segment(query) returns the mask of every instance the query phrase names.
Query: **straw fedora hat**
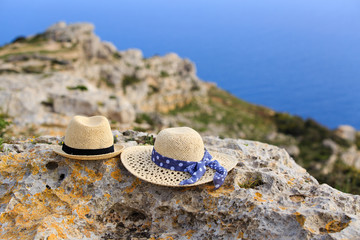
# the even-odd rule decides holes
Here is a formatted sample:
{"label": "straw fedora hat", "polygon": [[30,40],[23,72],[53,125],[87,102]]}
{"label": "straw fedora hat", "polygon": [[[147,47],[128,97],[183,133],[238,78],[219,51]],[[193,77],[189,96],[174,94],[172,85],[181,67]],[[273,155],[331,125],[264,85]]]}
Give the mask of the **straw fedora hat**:
{"label": "straw fedora hat", "polygon": [[114,145],[114,140],[108,120],[108,119],[103,116],[95,116],[91,117],[79,116],[74,116],[67,128],[63,145],[55,147],[54,152],[62,156],[73,159],[84,160],[98,160],[112,158],[117,155],[119,155],[124,148],[122,145]]}
{"label": "straw fedora hat", "polygon": [[[141,179],[158,185],[176,187],[182,187],[193,186],[206,183],[215,180],[217,171],[209,167],[203,168],[205,173],[198,179],[185,185],[179,185],[184,181],[195,176],[188,172],[176,169],[177,166],[182,166],[188,163],[199,163],[204,160],[207,151],[204,148],[204,144],[200,135],[194,130],[188,127],[178,127],[176,128],[167,128],[158,133],[154,146],[135,146],[126,148],[121,155],[121,160],[126,169],[135,176]],[[232,156],[215,152],[209,152],[213,158],[211,161],[216,159],[220,165],[228,171],[232,169],[236,166],[237,162]],[[164,157],[164,162],[159,162],[155,159],[159,156]],[[174,164],[175,168],[171,164],[165,167],[166,163]],[[174,162],[169,163],[169,160]],[[222,180],[223,182],[226,175]],[[215,185],[216,188],[220,187]]]}

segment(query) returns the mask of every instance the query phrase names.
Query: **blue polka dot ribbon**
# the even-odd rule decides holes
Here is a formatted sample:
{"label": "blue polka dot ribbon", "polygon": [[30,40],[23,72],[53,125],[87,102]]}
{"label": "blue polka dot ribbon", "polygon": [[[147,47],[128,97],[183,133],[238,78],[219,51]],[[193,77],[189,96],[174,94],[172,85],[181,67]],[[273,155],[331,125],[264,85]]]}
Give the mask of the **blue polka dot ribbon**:
{"label": "blue polka dot ribbon", "polygon": [[184,161],[174,159],[166,157],[160,154],[153,147],[152,156],[152,161],[159,166],[168,169],[176,171],[188,172],[191,176],[190,178],[182,181],[179,185],[185,185],[192,184],[198,181],[205,173],[206,167],[210,167],[216,171],[213,180],[216,189],[218,189],[223,183],[227,175],[227,171],[218,161],[213,159],[209,152],[205,148],[204,155],[202,160],[198,162]]}

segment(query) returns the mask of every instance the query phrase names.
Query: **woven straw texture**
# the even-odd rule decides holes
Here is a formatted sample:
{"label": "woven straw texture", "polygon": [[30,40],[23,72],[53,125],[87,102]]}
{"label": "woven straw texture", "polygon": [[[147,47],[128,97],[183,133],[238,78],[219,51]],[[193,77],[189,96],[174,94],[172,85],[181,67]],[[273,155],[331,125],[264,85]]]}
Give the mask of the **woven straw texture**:
{"label": "woven straw texture", "polygon": [[85,116],[75,116],[70,122],[66,130],[64,143],[68,146],[73,148],[82,149],[98,149],[107,148],[113,145],[113,137],[109,123],[107,119],[103,116],[83,117]]}
{"label": "woven straw texture", "polygon": [[[214,170],[208,167],[205,173],[201,179],[195,183],[190,185],[179,185],[181,181],[182,181],[191,177],[192,176],[188,173],[177,171],[172,170],[160,167],[151,161],[151,153],[154,146],[136,146],[132,147],[129,147],[124,150],[121,155],[121,160],[126,169],[135,176],[141,179],[158,185],[174,187],[185,187],[198,185],[206,183],[212,181],[214,176],[215,172]],[[228,155],[222,154],[215,152],[210,152],[214,159],[218,160],[221,165],[229,171],[236,166],[237,160]],[[204,150],[202,149],[202,155]]]}
{"label": "woven straw texture", "polygon": [[168,128],[161,131],[160,132],[157,137],[154,146],[157,152],[162,155],[171,158],[184,161],[191,161],[196,162],[201,161],[204,154],[204,146],[203,141],[200,135],[194,130],[188,127],[178,127],[176,128]]}
{"label": "woven straw texture", "polygon": [[[70,122],[68,126],[65,134],[65,138],[64,142],[67,146],[78,149],[101,149],[111,147],[113,144],[114,140],[109,123],[106,117],[102,116],[84,117],[86,116],[75,116]],[[62,146],[56,146],[53,150],[58,154],[65,157],[74,159],[83,160],[97,160],[111,158],[119,154],[125,147],[121,145],[114,145],[114,152],[105,154],[97,155],[74,155],[65,153],[62,149]]]}

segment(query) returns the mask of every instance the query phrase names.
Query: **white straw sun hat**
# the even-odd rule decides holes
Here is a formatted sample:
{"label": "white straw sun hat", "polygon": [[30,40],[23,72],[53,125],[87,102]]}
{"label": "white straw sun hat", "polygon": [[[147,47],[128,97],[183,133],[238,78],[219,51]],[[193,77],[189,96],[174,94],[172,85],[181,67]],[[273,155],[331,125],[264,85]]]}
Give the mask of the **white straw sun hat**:
{"label": "white straw sun hat", "polygon": [[120,154],[125,147],[121,145],[114,145],[114,140],[108,120],[108,119],[103,116],[95,116],[91,117],[79,116],[75,116],[70,122],[67,128],[63,145],[55,147],[54,152],[62,156],[69,158],[81,160],[96,160],[112,158]]}
{"label": "white straw sun hat", "polygon": [[[161,131],[156,138],[154,146],[139,146],[129,147],[124,150],[121,155],[121,160],[126,169],[135,176],[143,180],[159,185],[175,187],[182,187],[198,185],[213,181],[216,188],[220,187],[229,171],[235,167],[238,161],[231,156],[215,152],[208,153],[204,148],[204,144],[200,135],[194,130],[188,127],[179,127],[177,128],[168,128]],[[187,166],[193,170],[183,170]],[[222,181],[218,184],[216,181]]]}

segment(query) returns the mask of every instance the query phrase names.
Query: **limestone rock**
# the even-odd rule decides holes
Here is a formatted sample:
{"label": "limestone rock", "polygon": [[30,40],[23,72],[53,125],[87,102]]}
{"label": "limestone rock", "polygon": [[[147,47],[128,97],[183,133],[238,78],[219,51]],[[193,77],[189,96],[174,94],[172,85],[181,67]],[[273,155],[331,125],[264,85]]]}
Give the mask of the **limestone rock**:
{"label": "limestone rock", "polygon": [[353,146],[351,147],[345,151],[341,153],[340,158],[344,163],[348,165],[356,168],[360,170],[360,151],[355,147],[357,146]]}
{"label": "limestone rock", "polygon": [[93,33],[94,29],[94,25],[89,23],[76,23],[67,25],[66,23],[60,22],[48,28],[44,34],[44,36],[48,39],[59,42],[66,43],[80,44],[87,58],[111,58],[112,54],[116,52],[116,48],[113,44],[106,42],[101,42],[99,37]]}
{"label": "limestone rock", "polygon": [[341,125],[336,129],[335,133],[340,137],[351,142],[354,142],[356,137],[356,129],[354,127],[347,125]]}
{"label": "limestone rock", "polygon": [[285,148],[286,150],[290,155],[295,157],[299,155],[300,154],[300,150],[298,146],[294,145],[289,145],[291,146],[286,146]]}
{"label": "limestone rock", "polygon": [[[113,119],[109,120],[125,124],[133,124],[137,113],[144,113],[151,114],[155,112],[165,113],[178,107],[184,106],[194,99],[206,99],[208,86],[197,77],[195,65],[187,59],[183,59],[173,53],[161,57],[157,56],[145,59],[141,51],[137,49],[130,49],[123,51],[117,51],[115,46],[108,42],[102,42],[99,37],[94,34],[94,25],[86,23],[67,24],[62,21],[48,28],[44,33],[26,38],[22,43],[13,43],[17,46],[3,48],[0,53],[5,58],[0,58],[0,81],[2,85],[0,92],[0,105],[1,111],[8,114],[15,119],[15,123],[19,126],[30,124],[41,125],[56,125],[60,122],[65,126],[67,118],[77,114],[86,115],[102,114]],[[38,44],[29,46],[28,41],[36,42]],[[29,47],[33,48],[33,52],[27,53]]]}
{"label": "limestone rock", "polygon": [[45,78],[34,75],[18,75],[0,76],[0,80],[3,84],[3,89],[0,93],[0,98],[2,106],[2,110],[15,118],[14,123],[19,126],[27,124],[36,124],[57,125],[61,122],[61,125],[66,125],[69,116],[80,115],[90,116],[100,114],[110,117],[110,119],[122,123],[130,123],[134,121],[136,113],[133,107],[126,98],[114,95],[107,91],[103,91],[99,89],[86,79],[66,74],[60,73]]}
{"label": "limestone rock", "polygon": [[117,52],[117,48],[116,47],[113,43],[105,41],[102,42],[102,43],[104,47],[107,51],[111,53],[115,53]]}
{"label": "limestone rock", "polygon": [[121,52],[121,56],[125,59],[127,63],[134,66],[138,66],[143,64],[143,55],[141,50],[137,49],[129,49],[125,51],[123,51]]}
{"label": "limestone rock", "polygon": [[95,28],[93,24],[87,23],[76,23],[68,25],[64,22],[60,22],[51,26],[46,30],[45,35],[46,37],[55,41],[64,42],[70,42],[79,41],[85,38],[91,34]]}
{"label": "limestone rock", "polygon": [[136,113],[133,107],[125,98],[121,98],[116,101],[109,101],[109,105],[107,107],[107,114],[105,115],[109,116],[109,118],[119,122],[122,123],[126,123],[128,124],[134,122],[136,115]]}
{"label": "limestone rock", "polygon": [[[282,149],[264,143],[235,139],[203,138],[208,149],[229,154],[238,159],[238,164],[229,174],[223,186],[215,191],[211,183],[195,187],[181,188],[171,188],[154,185],[137,179],[122,166],[118,158],[96,161],[76,161],[58,156],[51,151],[52,147],[63,140],[59,137],[42,137],[23,141],[15,141],[11,144],[4,144],[5,153],[1,155],[0,174],[1,224],[0,239],[157,239],[162,238],[187,239],[356,239],[360,234],[360,196],[342,193],[325,184],[321,185],[301,167]],[[127,145],[134,145],[140,138],[147,137],[144,133],[114,131],[117,140]]]}
{"label": "limestone rock", "polygon": [[332,153],[329,158],[328,158],[326,163],[322,165],[320,164],[314,165],[318,168],[316,169],[321,169],[322,174],[326,175],[331,173],[334,170],[334,166],[335,164],[338,159],[339,150],[339,146],[333,141],[331,139],[327,139],[323,141],[323,145],[331,149],[332,151]]}
{"label": "limestone rock", "polygon": [[56,95],[52,95],[53,101],[53,108],[54,112],[61,114],[65,114],[76,115],[76,114],[81,115],[91,116],[100,114],[99,113],[97,109],[98,109],[98,107],[95,101],[92,101],[92,98],[84,94],[78,95],[61,95],[63,96]]}

